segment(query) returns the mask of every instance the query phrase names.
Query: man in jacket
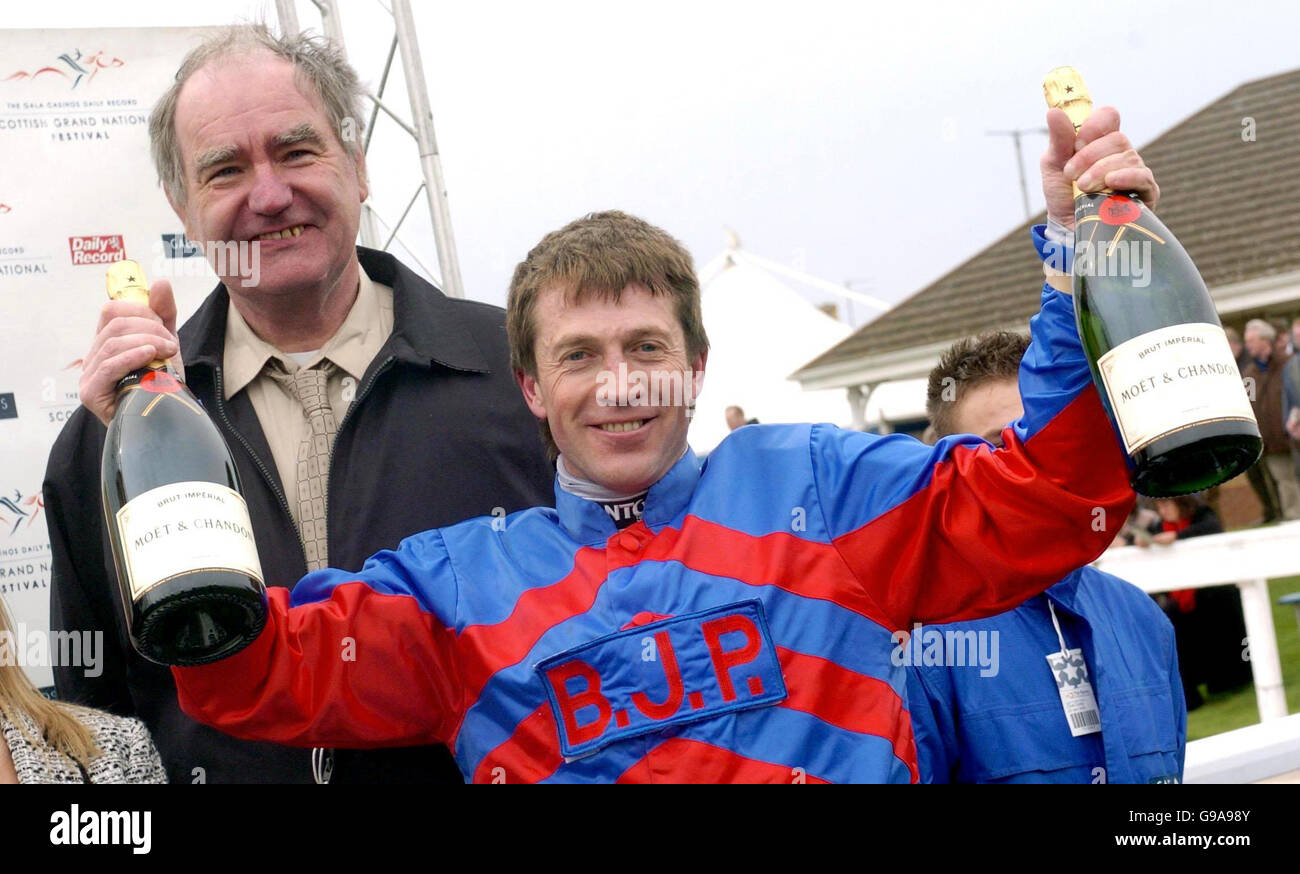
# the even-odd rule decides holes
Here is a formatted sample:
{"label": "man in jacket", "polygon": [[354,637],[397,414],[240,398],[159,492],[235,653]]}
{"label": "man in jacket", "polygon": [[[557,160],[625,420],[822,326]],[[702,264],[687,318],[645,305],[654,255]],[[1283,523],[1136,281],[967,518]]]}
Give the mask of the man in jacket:
{"label": "man in jacket", "polygon": [[[619,212],[587,216],[544,238],[515,270],[507,309],[514,369],[525,399],[559,453],[555,510],[527,510],[504,520],[480,519],[410,537],[395,551],[376,554],[359,573],[325,569],[272,596],[269,626],[247,650],[209,666],[174,670],[184,710],[228,732],[286,743],[397,744],[436,739],[449,743],[465,776],[478,781],[915,781],[918,777],[902,669],[889,663],[891,633],[912,623],[1001,613],[1101,552],[1133,505],[1125,461],[1091,381],[1062,275],[1050,279],[1021,371],[1025,413],[1000,451],[972,437],[928,448],[904,436],[881,437],[824,426],[758,426],[737,430],[700,465],[686,442],[689,410],[702,383],[708,350],[691,256],[666,233]],[[1076,134],[1063,112],[1049,113],[1053,142],[1042,166],[1051,215],[1071,211],[1070,180],[1157,195],[1151,175],[1117,130],[1117,115],[1103,108]],[[343,662],[336,655],[345,636],[369,653]]]}
{"label": "man in jacket", "polygon": [[1284,374],[1289,357],[1274,351],[1278,333],[1275,327],[1262,319],[1252,319],[1245,325],[1244,340],[1250,360],[1241,373],[1248,387],[1253,387],[1251,398],[1264,446],[1261,462],[1276,483],[1282,518],[1288,520],[1300,519],[1300,486],[1291,454],[1292,440],[1283,417],[1283,392]]}
{"label": "man in jacket", "polygon": [[[449,299],[388,254],[355,247],[361,202],[367,195],[364,159],[356,139],[340,135],[360,114],[358,81],[339,53],[300,36],[277,40],[260,28],[236,28],[192,51],[151,118],[153,150],[163,188],[192,240],[204,247],[223,282],[174,336],[175,305],[166,281],[154,283],[150,306],[108,303],[83,368],[82,407],[69,421],[52,450],[44,490],[53,553],[51,619],[54,629],[102,630],[108,643],[103,674],[92,679],[73,667],[55,670],[60,697],[143,719],[156,739],[172,782],[309,782],[313,779],[374,782],[460,779],[445,749],[321,753],[243,742],[200,725],[180,712],[169,672],[142,659],[129,645],[98,492],[104,426],[114,412],[116,380],[158,355],[182,357],[188,383],[221,429],[236,461],[267,586],[291,587],[309,570],[326,564],[357,569],[365,558],[415,532],[484,514],[497,516],[550,501],[551,468],[536,441],[535,426],[510,377],[502,310],[484,304]],[[225,257],[233,249],[253,257]]]}
{"label": "man in jacket", "polygon": [[[1086,783],[1181,782],[1185,749],[1186,715],[1174,630],[1154,600],[1132,584],[1085,565],[1009,612],[984,619],[917,627],[897,637],[894,662],[904,664],[922,782],[1017,782]],[[1030,342],[1023,334],[1000,332],[958,342],[946,351],[928,378],[927,406],[936,439],[974,433],[996,447],[1003,444],[1003,431],[1023,415],[1017,383],[1018,365]]]}

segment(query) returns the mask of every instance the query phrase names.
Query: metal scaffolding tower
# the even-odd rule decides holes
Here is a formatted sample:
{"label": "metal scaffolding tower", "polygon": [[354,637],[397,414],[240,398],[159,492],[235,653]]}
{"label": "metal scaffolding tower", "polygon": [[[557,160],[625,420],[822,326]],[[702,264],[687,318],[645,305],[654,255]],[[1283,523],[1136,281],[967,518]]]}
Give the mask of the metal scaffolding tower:
{"label": "metal scaffolding tower", "polygon": [[[383,222],[368,203],[363,206],[360,234],[362,243],[368,247],[388,249],[421,192],[425,193],[433,228],[443,291],[452,297],[464,297],[448,202],[415,27],[409,0],[391,0],[394,32],[377,93],[367,95],[373,104],[363,139],[363,151],[368,152],[378,114],[382,110],[416,141],[423,179],[416,189],[402,214],[395,223]],[[403,75],[408,91],[412,124],[405,121],[383,98],[394,58],[400,50]],[[347,53],[336,0],[310,0],[320,13],[323,33]],[[301,30],[294,0],[275,0],[282,33],[296,33]],[[379,222],[391,229],[388,237],[380,244]]]}

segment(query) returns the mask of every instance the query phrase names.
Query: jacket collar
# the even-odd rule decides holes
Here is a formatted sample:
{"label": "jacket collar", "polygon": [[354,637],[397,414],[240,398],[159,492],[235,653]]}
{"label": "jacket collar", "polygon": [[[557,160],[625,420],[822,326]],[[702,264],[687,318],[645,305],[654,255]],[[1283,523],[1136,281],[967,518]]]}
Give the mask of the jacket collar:
{"label": "jacket collar", "polygon": [[[648,492],[641,522],[655,534],[677,519],[688,506],[700,477],[700,462],[690,448],[663,477],[651,486]],[[602,546],[620,530],[600,504],[574,495],[560,488],[558,477],[555,482],[556,511],[561,525],[576,542],[588,546]]]}
{"label": "jacket collar", "polygon": [[[379,355],[391,355],[400,361],[423,367],[437,365],[457,371],[490,373],[487,358],[476,342],[469,327],[459,314],[457,304],[386,252],[357,247],[357,253],[362,266],[372,280],[393,287],[394,328]],[[196,364],[215,369],[221,365],[229,299],[225,285],[219,284],[180,330],[186,368]]]}
{"label": "jacket collar", "polygon": [[1085,615],[1086,607],[1082,602],[1086,596],[1085,592],[1080,591],[1080,584],[1083,578],[1084,569],[1080,568],[1075,570],[1046,590],[1044,594],[1059,607],[1079,616]]}

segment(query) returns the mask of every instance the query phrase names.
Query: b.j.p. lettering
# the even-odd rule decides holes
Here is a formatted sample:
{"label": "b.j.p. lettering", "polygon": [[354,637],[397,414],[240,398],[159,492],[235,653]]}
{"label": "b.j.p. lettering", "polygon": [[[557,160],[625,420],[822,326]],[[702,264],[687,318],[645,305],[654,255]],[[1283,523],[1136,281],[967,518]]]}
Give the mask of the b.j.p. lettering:
{"label": "b.j.p. lettering", "polygon": [[[759,603],[752,600],[625,630],[570,649],[540,663],[537,668],[547,688],[565,756],[586,754],[613,742],[663,728],[670,724],[708,719],[727,712],[778,703],[786,694],[778,660]],[[644,659],[645,638],[652,637],[656,658]]]}

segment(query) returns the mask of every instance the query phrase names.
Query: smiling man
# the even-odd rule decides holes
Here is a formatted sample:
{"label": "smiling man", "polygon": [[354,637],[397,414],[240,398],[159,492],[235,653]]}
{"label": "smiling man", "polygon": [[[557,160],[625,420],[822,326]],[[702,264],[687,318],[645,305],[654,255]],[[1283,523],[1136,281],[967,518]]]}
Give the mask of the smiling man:
{"label": "smiling man", "polygon": [[291,587],[309,570],[327,565],[358,568],[366,557],[419,531],[478,515],[506,512],[550,502],[551,469],[533,434],[534,425],[511,377],[500,308],[449,299],[390,255],[354,245],[368,180],[359,138],[362,93],[354,72],[328,43],[303,37],[276,39],[260,27],[238,27],[207,41],[189,54],[150,118],[152,150],[162,187],[191,241],[203,248],[222,282],[175,335],[176,307],[167,281],[154,282],[149,305],[107,302],[83,369],[80,410],[71,418],[52,451],[44,489],[53,553],[51,617],[56,630],[102,629],[110,643],[103,675],[93,679],[70,667],[55,670],[60,697],[143,718],[155,736],[172,782],[306,782],[323,780],[383,782],[459,779],[454,765],[442,749],[322,753],[240,742],[200,725],[180,712],[170,674],[131,651],[97,493],[105,424],[113,414],[118,379],[157,356],[183,356],[187,382],[211,413],[235,456],[268,587]]}
{"label": "smiling man", "polygon": [[[920,623],[979,617],[1009,609],[1103,551],[1132,506],[1126,463],[1092,383],[1062,276],[1051,274],[1020,370],[1024,410],[1000,449],[972,436],[949,437],[931,448],[901,434],[882,437],[820,425],[756,426],[735,431],[701,465],[686,442],[688,407],[703,381],[709,345],[700,320],[700,290],[688,252],[664,231],[620,212],[587,216],[545,237],[515,269],[506,312],[512,362],[522,393],[560,460],[554,506],[427,531],[371,558],[359,572],[324,570],[305,577],[292,592],[272,590],[268,627],[251,646],[221,663],[173,671],[186,713],[238,736],[294,744],[382,745],[445,742],[468,779],[483,782],[837,781],[916,782],[919,776],[903,667],[893,663],[894,633]],[[1086,170],[1093,185],[1139,190],[1148,203],[1158,195],[1153,178],[1122,136],[1114,110],[1100,109],[1076,135],[1062,112],[1049,113],[1053,142],[1042,164],[1050,217],[1073,216],[1069,182]],[[651,383],[689,372],[689,391],[610,405],[608,383],[644,378]],[[1036,229],[1040,256],[1049,245]]]}

